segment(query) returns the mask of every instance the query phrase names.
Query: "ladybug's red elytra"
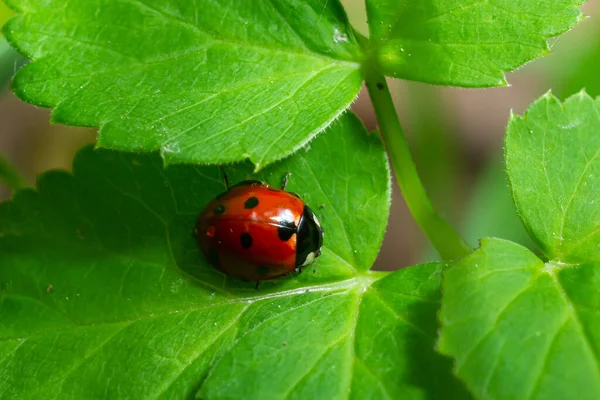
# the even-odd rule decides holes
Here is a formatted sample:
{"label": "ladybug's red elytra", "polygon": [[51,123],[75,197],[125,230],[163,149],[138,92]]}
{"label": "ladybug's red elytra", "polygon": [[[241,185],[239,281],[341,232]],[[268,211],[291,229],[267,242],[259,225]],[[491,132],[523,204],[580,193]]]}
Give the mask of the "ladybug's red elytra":
{"label": "ladybug's red elytra", "polygon": [[300,272],[301,268],[311,263],[320,255],[323,241],[323,230],[317,217],[298,195],[269,185],[259,181],[243,181],[217,196],[198,216],[194,232],[198,244],[206,259],[214,266],[229,276],[246,281],[259,281],[273,279],[286,275],[294,271]]}

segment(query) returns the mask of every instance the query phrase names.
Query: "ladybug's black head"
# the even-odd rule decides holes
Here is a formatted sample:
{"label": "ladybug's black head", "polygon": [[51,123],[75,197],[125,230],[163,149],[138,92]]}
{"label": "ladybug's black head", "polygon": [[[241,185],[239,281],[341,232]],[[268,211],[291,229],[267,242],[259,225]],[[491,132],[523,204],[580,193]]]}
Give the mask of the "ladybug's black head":
{"label": "ladybug's black head", "polygon": [[298,224],[296,251],[296,267],[302,267],[308,265],[315,259],[320,256],[323,242],[323,230],[318,219],[310,208],[305,205],[303,212]]}

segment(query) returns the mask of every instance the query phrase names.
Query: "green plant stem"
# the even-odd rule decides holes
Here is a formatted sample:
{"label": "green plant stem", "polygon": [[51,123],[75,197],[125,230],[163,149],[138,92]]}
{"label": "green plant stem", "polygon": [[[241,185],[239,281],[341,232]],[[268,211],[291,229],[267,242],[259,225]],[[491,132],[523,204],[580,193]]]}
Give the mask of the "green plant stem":
{"label": "green plant stem", "polygon": [[9,189],[16,191],[23,188],[28,187],[28,185],[24,178],[19,174],[16,170],[4,157],[0,155],[0,181]]}
{"label": "green plant stem", "polygon": [[367,89],[370,95],[377,118],[380,131],[392,163],[398,184],[403,194],[408,207],[416,221],[444,260],[452,260],[460,258],[470,253],[471,249],[446,220],[441,217],[432,205],[422,184],[415,165],[412,159],[409,147],[401,126],[384,76],[372,68],[367,67],[364,72]]}

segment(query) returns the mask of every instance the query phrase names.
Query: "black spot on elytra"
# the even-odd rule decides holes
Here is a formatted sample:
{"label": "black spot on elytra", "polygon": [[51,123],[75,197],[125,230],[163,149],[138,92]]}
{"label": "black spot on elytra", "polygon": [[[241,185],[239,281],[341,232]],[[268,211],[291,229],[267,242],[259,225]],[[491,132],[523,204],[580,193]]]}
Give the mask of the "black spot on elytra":
{"label": "black spot on elytra", "polygon": [[218,267],[220,266],[220,260],[218,252],[213,248],[211,246],[208,251],[208,255],[207,256],[208,260],[213,266]]}
{"label": "black spot on elytra", "polygon": [[283,221],[279,227],[278,228],[278,235],[279,239],[283,241],[287,241],[295,234],[297,230],[294,222],[292,221]]}
{"label": "black spot on elytra", "polygon": [[377,89],[381,91],[382,90],[383,90],[385,86],[384,85],[383,83],[379,82],[377,82],[376,87]]}
{"label": "black spot on elytra", "polygon": [[225,205],[221,204],[220,204],[215,208],[214,212],[216,215],[220,215],[224,213],[226,209]]}
{"label": "black spot on elytra", "polygon": [[242,232],[240,235],[240,242],[242,247],[246,249],[250,248],[252,245],[253,240],[252,236],[248,233],[246,232]]}
{"label": "black spot on elytra", "polygon": [[251,197],[247,199],[244,204],[245,209],[251,209],[256,207],[259,203],[259,202],[258,198],[254,197]]}
{"label": "black spot on elytra", "polygon": [[256,274],[260,276],[267,276],[270,270],[270,268],[266,266],[258,266],[256,269]]}

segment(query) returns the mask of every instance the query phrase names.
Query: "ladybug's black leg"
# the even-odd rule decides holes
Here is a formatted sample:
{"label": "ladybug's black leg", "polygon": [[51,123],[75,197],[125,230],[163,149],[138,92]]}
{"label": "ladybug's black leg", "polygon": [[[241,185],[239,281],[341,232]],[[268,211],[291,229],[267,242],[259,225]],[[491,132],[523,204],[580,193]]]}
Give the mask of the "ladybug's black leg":
{"label": "ladybug's black leg", "polygon": [[284,176],[281,189],[285,191],[285,190],[287,186],[290,174],[289,172],[286,172]]}
{"label": "ladybug's black leg", "polygon": [[314,261],[313,266],[313,273],[316,273],[316,269],[319,259],[318,257],[320,256],[320,250],[319,250],[317,255],[317,259]]}
{"label": "ladybug's black leg", "polygon": [[224,168],[222,167],[220,167],[220,168],[222,172],[223,177],[227,192],[228,190],[229,192],[229,179],[227,174]]}
{"label": "ladybug's black leg", "polygon": [[319,207],[321,211],[319,215],[318,216],[320,223],[321,226],[323,224],[321,223],[325,220],[324,215],[325,208],[325,204],[321,204]]}

